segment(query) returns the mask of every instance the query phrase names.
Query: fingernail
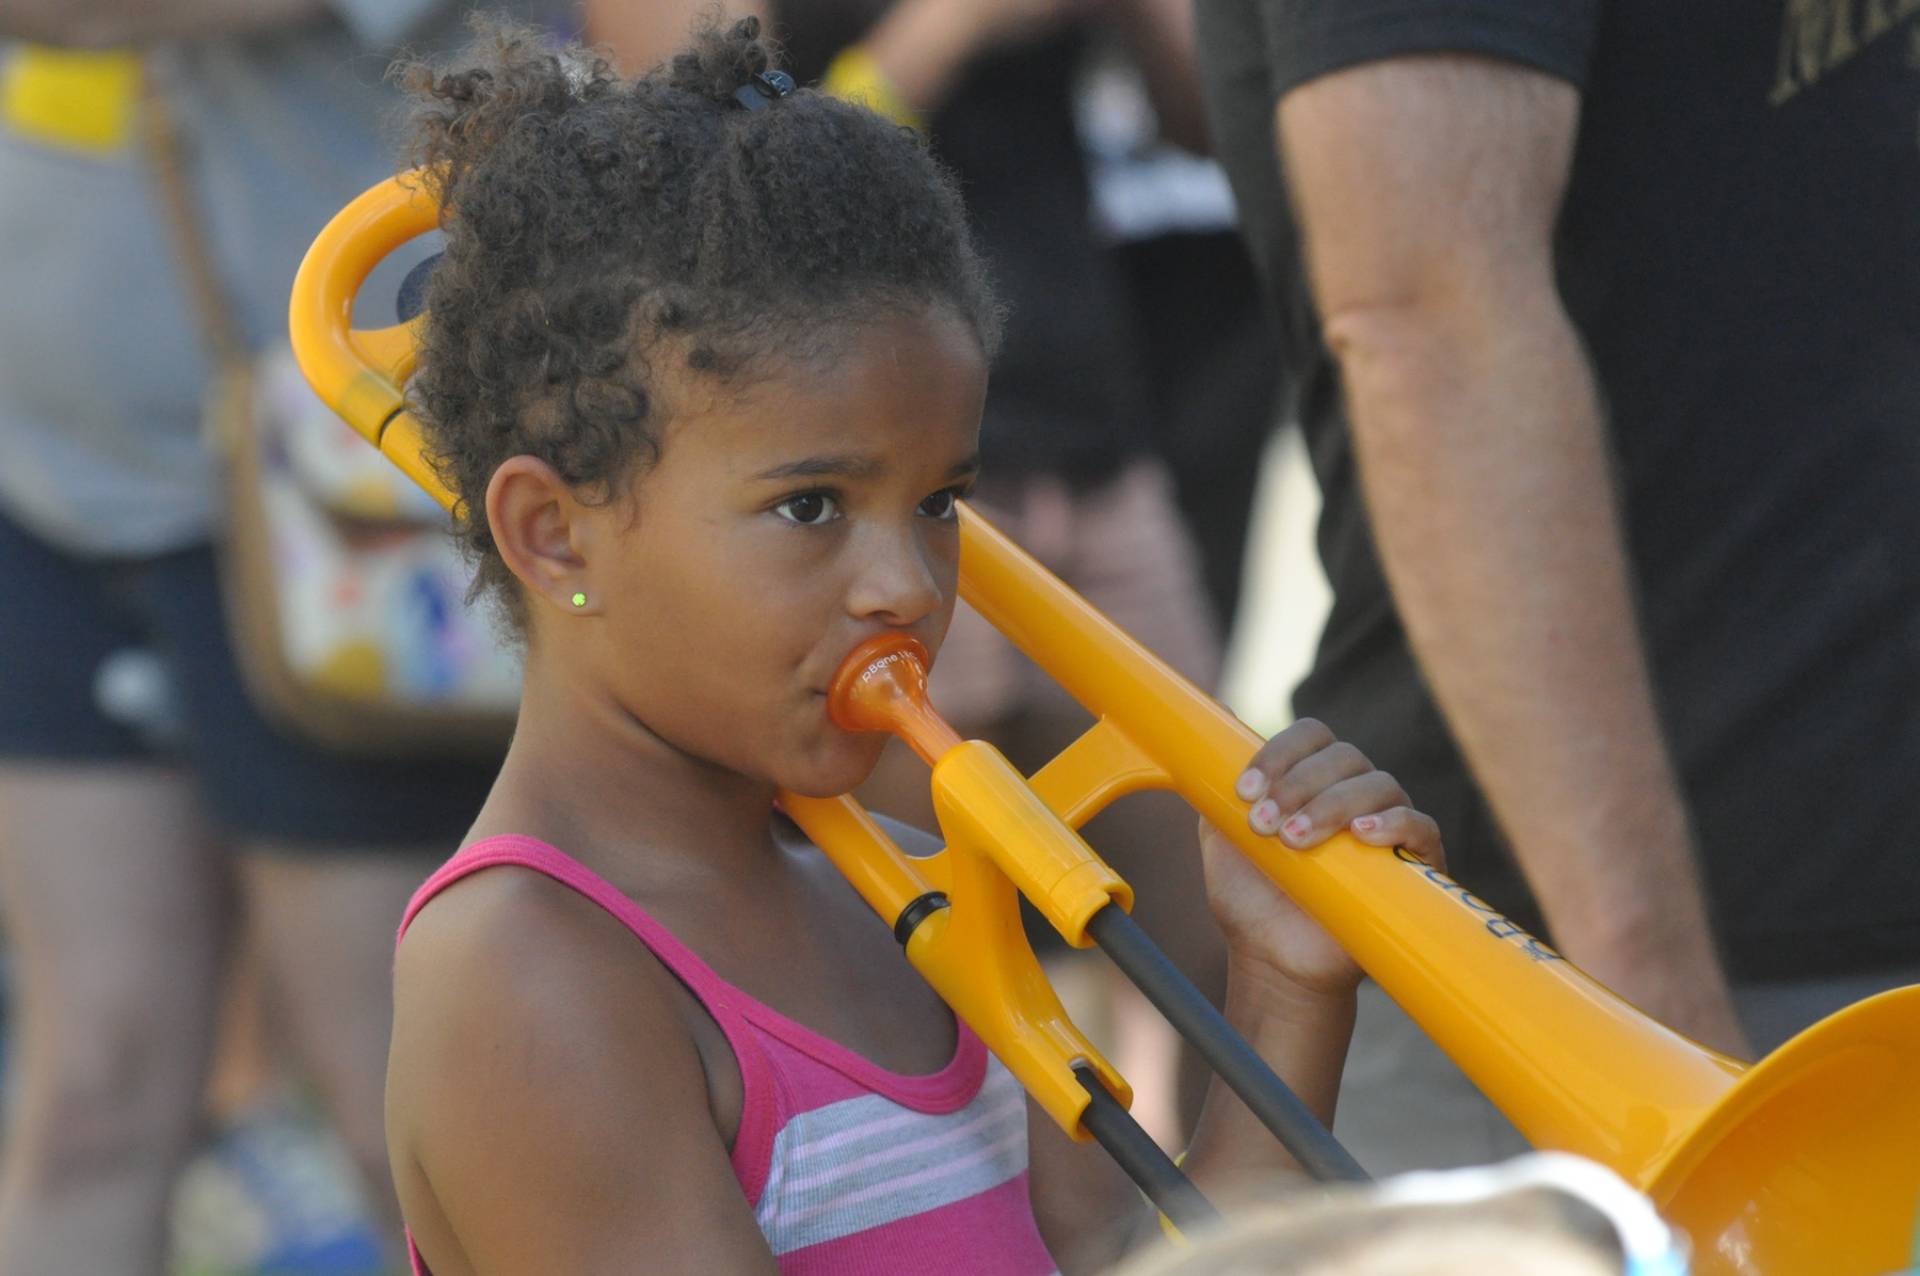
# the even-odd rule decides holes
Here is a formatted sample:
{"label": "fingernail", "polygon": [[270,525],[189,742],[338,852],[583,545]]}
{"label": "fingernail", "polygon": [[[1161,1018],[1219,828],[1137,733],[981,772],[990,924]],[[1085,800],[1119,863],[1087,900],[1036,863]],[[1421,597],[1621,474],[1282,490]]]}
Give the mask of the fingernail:
{"label": "fingernail", "polygon": [[1279,825],[1280,819],[1279,809],[1274,801],[1267,799],[1255,804],[1250,813],[1250,825],[1259,833],[1269,835],[1275,832]]}
{"label": "fingernail", "polygon": [[1297,814],[1286,822],[1283,828],[1284,834],[1289,841],[1298,842],[1302,841],[1311,830],[1312,825],[1309,818],[1301,814]]}
{"label": "fingernail", "polygon": [[1359,832],[1370,833],[1378,828],[1380,822],[1378,817],[1369,815],[1356,818],[1353,822],[1354,829]]}
{"label": "fingernail", "polygon": [[1259,797],[1265,781],[1261,772],[1248,768],[1236,781],[1236,792],[1241,799],[1250,802]]}

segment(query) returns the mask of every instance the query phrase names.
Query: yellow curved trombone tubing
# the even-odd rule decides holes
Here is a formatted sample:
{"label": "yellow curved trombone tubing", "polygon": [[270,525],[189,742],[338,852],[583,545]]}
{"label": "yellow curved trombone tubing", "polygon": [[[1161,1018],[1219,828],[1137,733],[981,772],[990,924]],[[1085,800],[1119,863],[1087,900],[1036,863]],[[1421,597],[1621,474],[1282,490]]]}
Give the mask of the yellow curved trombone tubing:
{"label": "yellow curved trombone tubing", "polygon": [[[1751,1068],[1692,1043],[1642,1015],[1439,872],[1403,855],[1366,846],[1344,835],[1304,854],[1253,833],[1232,784],[1261,741],[1250,729],[1128,637],[972,511],[962,509],[962,595],[1093,714],[1097,723],[1013,794],[996,766],[946,764],[980,753],[963,744],[938,761],[932,784],[950,846],[936,857],[908,858],[854,801],[783,795],[783,806],[889,924],[928,891],[946,891],[953,904],[915,929],[906,955],[1063,1127],[1077,1134],[1087,1097],[1069,1068],[1087,1060],[1125,1101],[1125,1084],[1065,1017],[1013,921],[1011,881],[1000,865],[1021,863],[1042,810],[1074,829],[1120,795],[1146,788],[1175,789],[1320,922],[1538,1146],[1573,1151],[1607,1164],[1646,1192],[1694,1238],[1698,1272],[1784,1276],[1864,1276],[1905,1267],[1913,1255],[1920,1170],[1920,987],[1891,991],[1829,1017]],[[424,461],[399,388],[412,368],[411,332],[354,333],[351,300],[375,262],[438,219],[415,180],[393,179],[353,201],[318,237],[295,283],[290,317],[295,351],[320,397],[446,504],[452,501]]]}

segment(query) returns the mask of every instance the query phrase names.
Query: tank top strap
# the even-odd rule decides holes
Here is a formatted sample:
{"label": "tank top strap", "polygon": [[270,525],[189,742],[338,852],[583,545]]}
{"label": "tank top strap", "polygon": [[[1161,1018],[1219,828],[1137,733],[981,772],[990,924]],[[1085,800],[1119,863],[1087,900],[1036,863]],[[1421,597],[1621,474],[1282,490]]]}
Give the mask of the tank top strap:
{"label": "tank top strap", "polygon": [[742,1081],[742,1112],[730,1158],[750,1201],[755,1200],[764,1182],[776,1134],[785,1120],[781,1087],[743,1004],[759,1005],[723,978],[636,903],[591,869],[547,842],[523,835],[502,835],[483,839],[462,848],[429,877],[411,899],[400,925],[396,946],[420,911],[438,894],[460,880],[492,867],[513,866],[533,870],[581,894],[622,923],[695,996],[721,1029],[737,1061]]}
{"label": "tank top strap", "polygon": [[735,990],[690,949],[635,902],[588,867],[547,842],[523,835],[503,835],[483,839],[463,848],[438,869],[414,896],[402,920],[401,935],[416,914],[433,896],[459,880],[492,866],[511,865],[532,869],[567,886],[599,905],[630,929],[703,1003],[712,1000],[723,1003],[730,1012],[739,1010],[732,1002]]}

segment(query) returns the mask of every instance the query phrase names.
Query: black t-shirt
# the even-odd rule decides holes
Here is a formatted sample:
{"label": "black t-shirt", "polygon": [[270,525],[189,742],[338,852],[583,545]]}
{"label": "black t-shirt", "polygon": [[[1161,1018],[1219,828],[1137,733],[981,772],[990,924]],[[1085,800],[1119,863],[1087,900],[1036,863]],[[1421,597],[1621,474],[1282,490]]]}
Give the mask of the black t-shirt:
{"label": "black t-shirt", "polygon": [[[1085,37],[1070,30],[993,51],[974,60],[928,124],[932,149],[956,174],[1008,320],[1001,353],[993,368],[982,431],[983,453],[992,476],[1041,471],[1088,483],[1108,475],[1149,444],[1134,332],[1128,313],[1125,282],[1092,227],[1088,175],[1074,116],[1073,91]],[[804,84],[818,80],[836,53],[863,37],[894,0],[783,0],[774,6],[775,27],[794,75]]]}
{"label": "black t-shirt", "polygon": [[1605,400],[1640,611],[1663,720],[1699,833],[1715,920],[1736,975],[1752,978],[1868,968],[1920,958],[1920,856],[1911,795],[1920,785],[1920,70],[1920,18],[1913,4],[1846,0],[1530,0],[1199,0],[1216,137],[1279,316],[1283,362],[1326,502],[1318,542],[1336,597],[1314,668],[1295,698],[1394,772],[1444,827],[1457,875],[1500,908],[1537,925],[1538,917],[1418,673],[1373,553],[1332,359],[1319,339],[1274,145],[1274,106],[1289,89],[1367,60],[1429,52],[1472,52],[1517,62],[1575,83],[1584,96],[1572,172],[1555,240],[1561,293],[1595,364]]}

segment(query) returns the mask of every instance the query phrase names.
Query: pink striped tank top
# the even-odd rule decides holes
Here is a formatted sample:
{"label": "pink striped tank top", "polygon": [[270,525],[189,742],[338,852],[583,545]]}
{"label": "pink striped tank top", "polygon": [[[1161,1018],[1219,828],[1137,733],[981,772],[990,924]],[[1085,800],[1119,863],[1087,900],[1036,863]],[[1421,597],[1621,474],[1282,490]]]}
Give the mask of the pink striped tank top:
{"label": "pink striped tank top", "polygon": [[[743,1085],[742,1116],[730,1159],[739,1183],[784,1276],[873,1276],[910,1272],[920,1276],[1043,1276],[1057,1271],[1034,1221],[1029,1197],[1025,1097],[1017,1082],[962,1021],[953,1060],[937,1073],[914,1077],[890,1072],[777,1012],[725,981],[646,912],[592,871],[545,841],[501,835],[466,846],[430,877],[410,901],[399,934],[439,891],[473,873],[502,864],[533,869],[577,891],[617,918],[696,996],[724,1032],[738,1063]],[[430,1276],[426,1264],[408,1239],[415,1276]]]}

